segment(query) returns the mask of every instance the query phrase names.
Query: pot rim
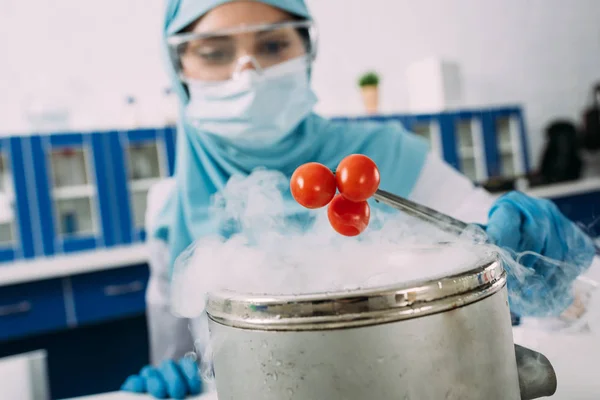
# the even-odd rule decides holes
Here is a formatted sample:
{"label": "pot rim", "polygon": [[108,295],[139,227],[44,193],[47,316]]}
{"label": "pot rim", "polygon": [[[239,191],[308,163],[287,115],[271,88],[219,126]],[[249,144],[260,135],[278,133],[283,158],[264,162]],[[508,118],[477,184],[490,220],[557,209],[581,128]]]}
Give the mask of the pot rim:
{"label": "pot rim", "polygon": [[421,317],[454,309],[479,301],[501,290],[506,284],[506,273],[498,254],[490,254],[473,268],[445,277],[421,281],[364,289],[326,293],[270,296],[260,295],[244,295],[226,290],[209,294],[207,298],[206,311],[211,320],[220,324],[238,328],[258,330],[289,331],[322,330],[374,325]]}

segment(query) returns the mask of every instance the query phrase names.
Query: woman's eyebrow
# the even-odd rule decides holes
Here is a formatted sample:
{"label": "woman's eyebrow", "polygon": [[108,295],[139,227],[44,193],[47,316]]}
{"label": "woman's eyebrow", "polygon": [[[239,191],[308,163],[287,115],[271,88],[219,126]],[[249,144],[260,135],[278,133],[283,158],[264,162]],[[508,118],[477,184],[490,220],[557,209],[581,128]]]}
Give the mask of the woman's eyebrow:
{"label": "woman's eyebrow", "polygon": [[231,36],[225,35],[221,36],[219,36],[200,38],[195,41],[199,43],[222,42],[230,42],[234,40]]}
{"label": "woman's eyebrow", "polygon": [[210,40],[231,40],[233,39],[231,35],[216,35],[218,36],[214,36],[205,38],[205,39]]}

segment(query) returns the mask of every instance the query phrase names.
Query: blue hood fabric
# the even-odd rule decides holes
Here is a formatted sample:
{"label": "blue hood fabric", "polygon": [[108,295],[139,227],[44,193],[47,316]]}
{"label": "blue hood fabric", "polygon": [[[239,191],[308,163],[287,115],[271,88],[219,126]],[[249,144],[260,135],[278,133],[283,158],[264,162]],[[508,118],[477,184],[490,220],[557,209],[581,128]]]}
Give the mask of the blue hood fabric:
{"label": "blue hood fabric", "polygon": [[[179,254],[200,237],[221,232],[221,220],[210,212],[211,201],[214,194],[225,186],[231,176],[237,174],[247,175],[259,167],[277,170],[289,177],[297,167],[307,162],[320,162],[333,170],[346,155],[357,153],[365,154],[377,162],[381,175],[382,189],[407,197],[418,178],[428,151],[428,144],[419,137],[408,132],[399,123],[351,122],[333,122],[312,113],[303,120],[286,139],[271,147],[253,151],[237,149],[204,132],[197,130],[186,119],[183,110],[188,100],[186,92],[168,57],[166,39],[170,35],[180,31],[213,8],[233,0],[167,0],[163,34],[165,55],[175,91],[180,98],[181,110],[177,130],[176,161],[175,173],[176,187],[158,216],[156,225],[149,228],[152,235],[168,242],[172,265]],[[259,0],[265,3],[310,20],[310,14],[303,0]],[[293,215],[304,212],[290,197],[287,213]]]}

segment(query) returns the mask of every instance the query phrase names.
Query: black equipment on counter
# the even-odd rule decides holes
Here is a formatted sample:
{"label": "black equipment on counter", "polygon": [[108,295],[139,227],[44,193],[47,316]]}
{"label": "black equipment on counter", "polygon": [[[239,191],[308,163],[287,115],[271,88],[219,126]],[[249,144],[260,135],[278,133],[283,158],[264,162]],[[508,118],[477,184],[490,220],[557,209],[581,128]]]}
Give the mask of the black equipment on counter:
{"label": "black equipment on counter", "polygon": [[581,140],[582,147],[587,150],[593,151],[600,150],[600,82],[592,89],[592,96],[591,105],[584,111],[583,118],[583,122]]}
{"label": "black equipment on counter", "polygon": [[547,144],[544,151],[539,173],[541,179],[543,184],[547,184],[570,181],[576,180],[580,178],[583,164],[580,157],[577,127],[572,122],[565,120],[558,120],[552,122],[546,129]]}

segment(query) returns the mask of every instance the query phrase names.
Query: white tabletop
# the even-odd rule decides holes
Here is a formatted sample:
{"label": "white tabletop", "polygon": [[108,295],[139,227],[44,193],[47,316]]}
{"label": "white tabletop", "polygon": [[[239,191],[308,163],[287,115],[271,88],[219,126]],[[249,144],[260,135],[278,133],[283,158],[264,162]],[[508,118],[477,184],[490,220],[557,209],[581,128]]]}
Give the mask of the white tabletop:
{"label": "white tabletop", "polygon": [[[143,394],[135,394],[124,392],[112,392],[110,393],[100,394],[96,395],[81,397],[74,399],[68,399],[71,400],[155,400],[155,398],[151,396]],[[208,393],[200,396],[189,397],[185,400],[217,400],[216,393]]]}
{"label": "white tabletop", "polygon": [[514,339],[516,343],[542,353],[550,360],[556,372],[558,384],[557,393],[551,398],[558,400],[595,400],[600,399],[600,376],[597,362],[600,358],[600,333],[590,334],[577,333],[567,334],[552,333],[526,328],[514,328]]}
{"label": "white tabletop", "polygon": [[25,282],[63,277],[78,274],[124,267],[146,262],[148,258],[145,244],[134,244],[136,245],[123,246],[106,249],[100,249],[50,257],[43,257],[0,265],[0,286],[12,285]]}
{"label": "white tabletop", "polygon": [[600,191],[600,178],[587,178],[578,181],[552,184],[526,189],[524,192],[530,196],[548,198],[558,198]]}
{"label": "white tabletop", "polygon": [[[554,400],[600,400],[600,377],[597,366],[597,360],[600,360],[600,333],[592,334],[579,333],[575,334],[557,333],[550,333],[536,329],[519,327],[514,329],[514,337],[516,343],[540,352],[547,356],[553,365],[558,376],[558,388],[556,394],[550,398]],[[121,392],[115,392],[80,398],[76,400],[149,400],[154,398],[147,395],[138,395]],[[215,392],[191,398],[195,400],[218,400]]]}

